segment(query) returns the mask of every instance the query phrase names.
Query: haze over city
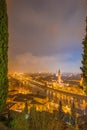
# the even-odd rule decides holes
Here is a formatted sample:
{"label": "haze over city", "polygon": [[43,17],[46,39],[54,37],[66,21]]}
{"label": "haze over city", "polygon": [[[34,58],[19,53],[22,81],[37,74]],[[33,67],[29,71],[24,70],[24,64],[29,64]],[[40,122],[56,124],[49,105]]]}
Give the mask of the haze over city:
{"label": "haze over city", "polygon": [[85,18],[87,14],[87,11],[86,0],[34,0],[7,0],[8,7],[9,25],[9,30],[10,34],[9,41],[9,71],[25,72],[29,72],[46,71],[55,72],[60,68],[62,72],[80,72],[81,61],[82,47],[81,43],[83,38],[84,38],[85,32]]}

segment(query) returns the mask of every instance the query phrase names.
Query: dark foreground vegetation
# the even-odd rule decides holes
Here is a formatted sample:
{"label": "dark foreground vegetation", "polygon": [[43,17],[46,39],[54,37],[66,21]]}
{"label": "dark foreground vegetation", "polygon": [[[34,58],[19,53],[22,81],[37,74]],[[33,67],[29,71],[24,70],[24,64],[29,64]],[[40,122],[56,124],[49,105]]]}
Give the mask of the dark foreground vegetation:
{"label": "dark foreground vegetation", "polygon": [[86,114],[82,116],[77,117],[77,115],[74,105],[74,103],[72,103],[71,108],[71,114],[67,113],[64,113],[62,109],[62,104],[60,100],[59,105],[57,112],[56,110],[51,113],[51,112],[42,111],[42,112],[36,110],[35,106],[33,106],[30,110],[30,112],[28,112],[28,109],[27,102],[25,103],[25,107],[23,111],[24,112],[19,113],[14,111],[8,111],[8,113],[7,117],[2,116],[2,118],[0,117],[1,122],[0,123],[0,130],[86,130],[87,128],[87,114]]}

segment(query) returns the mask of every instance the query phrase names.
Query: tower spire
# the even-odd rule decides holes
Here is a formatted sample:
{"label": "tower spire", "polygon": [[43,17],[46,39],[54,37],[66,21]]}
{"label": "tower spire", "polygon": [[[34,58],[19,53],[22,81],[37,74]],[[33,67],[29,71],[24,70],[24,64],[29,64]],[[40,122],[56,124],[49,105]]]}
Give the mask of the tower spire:
{"label": "tower spire", "polygon": [[59,84],[61,84],[62,80],[61,79],[61,72],[59,68],[58,75],[58,79],[57,79]]}

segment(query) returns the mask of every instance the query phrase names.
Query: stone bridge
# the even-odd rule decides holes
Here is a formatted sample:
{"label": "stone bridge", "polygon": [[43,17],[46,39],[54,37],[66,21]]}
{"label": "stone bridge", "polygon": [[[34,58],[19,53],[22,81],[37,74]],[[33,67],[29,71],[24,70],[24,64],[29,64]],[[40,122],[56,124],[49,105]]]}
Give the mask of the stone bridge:
{"label": "stone bridge", "polygon": [[74,102],[76,108],[84,111],[86,110],[87,112],[87,96],[76,94],[68,92],[61,90],[54,89],[46,87],[46,88],[45,92],[46,90],[46,95],[49,99],[50,100],[54,100],[54,102],[58,103],[61,99],[63,106],[69,105],[68,106],[70,107],[72,102]]}

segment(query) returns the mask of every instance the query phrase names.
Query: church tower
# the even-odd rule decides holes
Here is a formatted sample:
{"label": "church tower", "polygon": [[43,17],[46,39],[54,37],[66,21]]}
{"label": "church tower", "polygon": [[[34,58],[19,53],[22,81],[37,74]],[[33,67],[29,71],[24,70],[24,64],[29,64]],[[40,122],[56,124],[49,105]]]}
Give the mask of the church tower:
{"label": "church tower", "polygon": [[62,83],[61,74],[60,69],[58,72],[58,77],[57,81],[60,85]]}

